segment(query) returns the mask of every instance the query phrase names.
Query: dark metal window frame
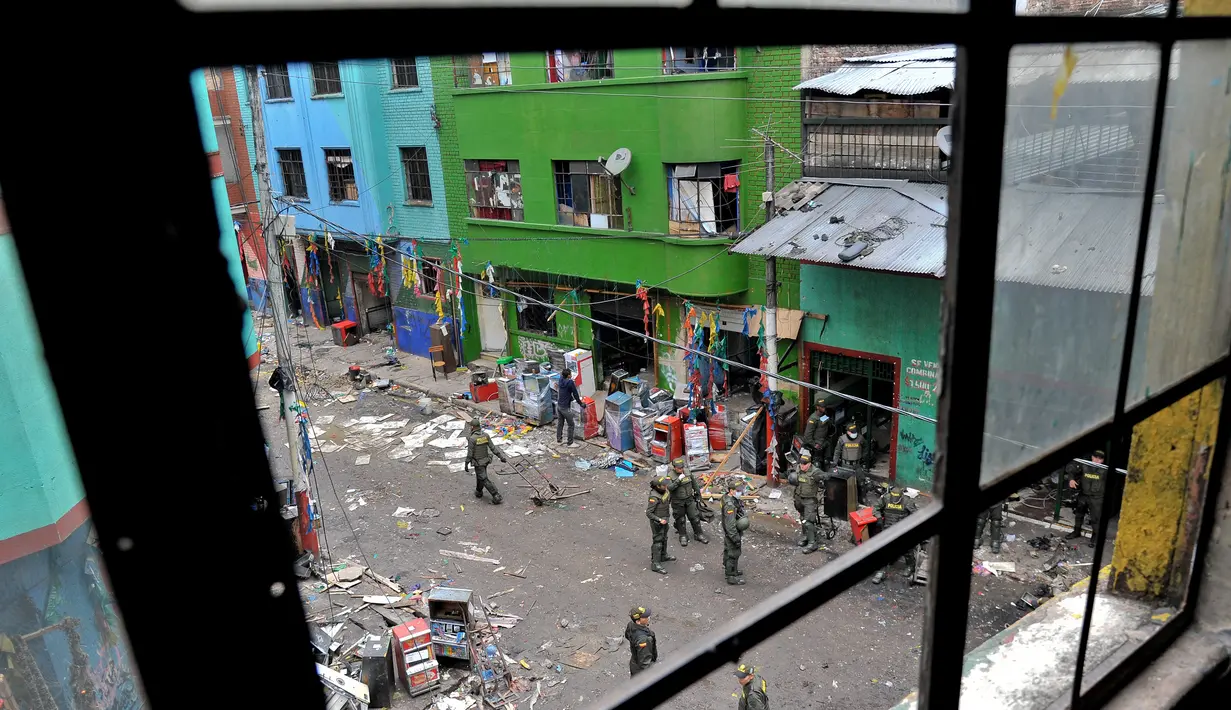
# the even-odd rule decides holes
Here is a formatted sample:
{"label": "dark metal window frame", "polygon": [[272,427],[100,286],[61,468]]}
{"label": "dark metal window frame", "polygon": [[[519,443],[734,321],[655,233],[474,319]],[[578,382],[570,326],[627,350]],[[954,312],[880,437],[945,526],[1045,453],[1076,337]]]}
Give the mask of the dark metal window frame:
{"label": "dark metal window frame", "polygon": [[[519,193],[521,189],[521,180],[520,161],[513,159],[467,159],[462,162],[466,181],[469,213],[469,218],[524,222],[524,200],[522,208],[479,204],[477,196],[478,192],[475,186],[475,180],[485,174],[503,174],[508,176],[509,184],[516,185]],[[503,164],[503,169],[484,169],[484,164]]]}
{"label": "dark metal window frame", "polygon": [[[557,160],[552,162],[557,206],[557,222],[562,225],[615,230],[624,229],[625,221],[623,210],[622,186],[618,178],[614,177],[597,161],[579,161]],[[607,227],[594,227],[591,216],[596,214],[606,217],[608,223]],[[594,196],[600,186],[606,190],[609,199],[596,201]],[[599,211],[594,209],[596,202],[607,202],[612,211]],[[580,224],[577,217],[586,215],[586,224]],[[585,189],[585,195],[579,188],[582,184]],[[564,211],[566,206],[572,211]]]}
{"label": "dark metal window frame", "polygon": [[334,61],[315,61],[311,63],[312,85],[312,94],[313,98],[339,96],[343,95],[343,88],[340,73],[340,62]]}
{"label": "dark metal window frame", "polygon": [[[556,49],[547,52],[547,83],[570,83],[582,81],[590,81],[614,78],[614,51],[609,49],[602,50]],[[581,52],[591,55],[603,55],[594,59],[601,59],[601,63],[597,62],[579,67],[574,67],[563,69],[557,65],[556,51],[563,52]],[[572,76],[569,74],[581,74]]]}
{"label": "dark metal window frame", "polygon": [[[708,182],[714,187],[715,233],[706,233],[699,226],[697,230],[676,232],[669,228],[669,233],[710,238],[733,238],[739,235],[741,212],[741,185],[737,185],[735,193],[727,193],[724,189],[725,176],[734,175],[738,178],[742,171],[741,161],[736,159],[723,161],[706,161],[695,163],[669,163],[665,165],[666,174],[669,222],[692,223],[692,219],[683,219],[687,216],[680,193],[680,182]],[[691,164],[696,170],[692,178],[675,176],[675,168]],[[727,216],[720,219],[720,206]],[[717,174],[700,174],[704,172]]]}
{"label": "dark metal window frame", "polygon": [[[456,55],[451,55],[454,80],[454,88],[477,88],[491,86],[505,86],[512,85],[512,77],[511,58],[508,52],[479,52],[470,54]],[[486,73],[481,70],[486,64],[482,61],[484,53],[496,55],[496,72]],[[496,83],[492,84],[483,83],[484,76],[496,76]],[[480,83],[474,83],[475,74],[470,71],[474,68],[479,68]],[[501,68],[502,63],[505,68]]]}
{"label": "dark metal window frame", "polygon": [[301,148],[275,148],[278,158],[279,170],[282,176],[283,188],[283,195],[289,198],[310,200]]}
{"label": "dark metal window frame", "polygon": [[416,58],[411,58],[390,59],[391,79],[391,88],[396,89],[419,88],[419,83]]}
{"label": "dark metal window frame", "polygon": [[432,205],[432,193],[430,177],[430,167],[425,146],[401,146],[398,151],[403,170],[403,176],[406,186],[406,203],[416,205]]}
{"label": "dark metal window frame", "polygon": [[286,63],[264,64],[264,71],[266,82],[266,98],[271,101],[293,99],[288,66]]}
{"label": "dark metal window frame", "polygon": [[[734,71],[738,69],[738,52],[736,46],[714,47],[691,47],[669,46],[663,49],[663,74],[668,75],[681,75],[727,71]],[[700,62],[707,62],[703,66]]]}
{"label": "dark metal window frame", "polygon": [[419,272],[420,284],[420,298],[434,300],[437,291],[443,291],[442,286],[447,281],[441,276],[445,276],[440,267],[444,264],[441,257],[425,257],[420,258]]}
{"label": "dark metal window frame", "polygon": [[[348,148],[323,148],[329,202],[334,203],[354,202],[358,200],[359,194],[354,160],[352,151]],[[354,196],[348,195],[348,184],[354,188]]]}
{"label": "dark metal window frame", "polygon": [[[551,337],[557,337],[556,319],[550,318],[551,310],[528,300],[524,310],[516,310],[516,303],[514,303],[517,321],[517,331],[528,334],[536,334]],[[518,286],[509,288],[519,294],[544,303],[555,303],[553,289],[534,286]],[[526,313],[533,313],[535,323],[531,324],[527,323]]]}
{"label": "dark metal window frame", "polygon": [[[663,47],[674,43],[718,41],[734,44],[956,44],[960,46],[947,278],[943,306],[943,371],[962,376],[942,379],[936,502],[856,551],[839,558],[625,684],[597,706],[651,708],[777,633],[929,536],[936,534],[918,707],[949,709],[958,706],[964,638],[951,630],[965,624],[970,591],[970,534],[977,511],[1078,454],[1112,439],[1111,463],[1123,462],[1130,427],[1229,371],[1225,356],[1151,399],[1116,414],[1093,429],[982,488],[973,476],[946,477],[945,472],[976,470],[981,446],[949,447],[956,434],[983,427],[996,245],[985,233],[998,211],[1008,55],[1015,43],[1160,42],[1165,64],[1175,41],[1231,38],[1231,18],[1166,18],[1014,17],[1012,1],[978,1],[967,14],[717,8],[712,0],[695,0],[687,8],[484,8],[485,23],[521,28],[504,38],[505,50],[535,52],[557,44],[562,19],[574,27],[632,27],[613,44],[623,47]],[[108,441],[122,435],[122,418],[98,419],[94,393],[80,386],[76,347],[82,337],[104,342],[113,337],[108,323],[83,321],[75,329],[62,328],[66,280],[88,281],[101,268],[119,273],[131,266],[124,250],[97,250],[89,260],[68,260],[53,270],[39,268],[45,255],[44,220],[62,206],[41,187],[61,179],[55,169],[76,159],[54,122],[32,122],[0,164],[0,183],[43,345],[116,599],[152,708],[183,705],[180,662],[165,652],[166,620],[183,614],[179,600],[148,584],[148,570],[181,562],[166,532],[183,528],[182,511],[146,483],[166,459],[179,461],[179,473],[199,486],[198,495],[210,500],[216,546],[246,552],[228,559],[233,593],[212,600],[214,614],[242,627],[263,629],[264,671],[283,682],[250,687],[245,698],[252,705],[323,707],[294,574],[292,540],[275,507],[253,503],[276,500],[255,413],[238,415],[252,404],[251,386],[241,367],[218,366],[243,357],[234,335],[240,307],[199,309],[191,333],[168,334],[197,390],[211,392],[218,438],[229,442],[226,467],[215,456],[183,457],[183,423],[168,417],[147,420],[142,455],[127,476],[116,476]],[[415,42],[422,54],[449,54],[473,47],[473,9],[193,12],[168,1],[116,11],[133,13],[127,27],[144,27],[153,19],[175,42],[158,45],[160,61],[151,63],[146,41],[112,42],[132,62],[147,65],[154,98],[165,99],[163,121],[132,123],[123,112],[93,116],[94,128],[123,143],[160,145],[165,176],[150,186],[151,218],[131,225],[130,239],[162,244],[166,258],[180,264],[203,303],[230,303],[237,297],[220,258],[201,258],[218,244],[217,224],[193,101],[185,77],[193,67],[262,63],[278,52],[233,31],[236,26],[276,27],[284,36],[316,36],[327,21],[332,40],[319,51],[350,57],[387,57],[399,54],[397,33],[373,37],[370,27],[412,24],[438,29]],[[1211,475],[1185,608],[1106,677],[1093,684],[1075,705],[1097,708],[1165,650],[1191,622],[1221,477]],[[18,73],[8,88],[32,101],[57,102],[60,87],[37,73]],[[96,366],[122,371],[131,364],[122,347],[96,351]],[[1221,417],[1210,471],[1222,473],[1227,447],[1228,417]],[[171,322],[182,316],[176,299],[152,300],[147,315]],[[129,199],[125,181],[96,185],[98,202]],[[1161,111],[1156,111],[1148,180],[1156,175]],[[101,104],[111,99],[106,83],[80,88]],[[132,402],[144,409],[158,406],[155,393],[138,393]],[[1129,326],[1136,324],[1140,278],[1134,280]],[[54,23],[60,6],[32,7]],[[1142,272],[1144,240],[1139,240],[1135,274]],[[64,74],[76,70],[76,59],[61,57]],[[271,594],[273,582],[285,586],[286,593]]]}

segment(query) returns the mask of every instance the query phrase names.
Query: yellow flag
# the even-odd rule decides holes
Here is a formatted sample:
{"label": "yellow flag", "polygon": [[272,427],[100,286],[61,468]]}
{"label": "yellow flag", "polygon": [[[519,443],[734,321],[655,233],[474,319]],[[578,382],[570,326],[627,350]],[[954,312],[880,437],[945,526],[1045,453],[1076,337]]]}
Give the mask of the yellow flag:
{"label": "yellow flag", "polygon": [[1058,105],[1059,101],[1066,91],[1069,81],[1078,61],[1078,57],[1073,50],[1072,45],[1068,45],[1065,49],[1059,75],[1056,80],[1053,90],[1053,100],[1051,108],[1050,118],[1054,121],[1057,117]]}

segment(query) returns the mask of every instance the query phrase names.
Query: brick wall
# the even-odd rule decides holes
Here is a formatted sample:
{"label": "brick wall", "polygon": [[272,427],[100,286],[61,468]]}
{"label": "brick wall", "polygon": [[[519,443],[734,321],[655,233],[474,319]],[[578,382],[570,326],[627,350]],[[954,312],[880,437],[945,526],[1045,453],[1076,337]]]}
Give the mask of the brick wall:
{"label": "brick wall", "polygon": [[[740,65],[749,72],[746,112],[747,138],[757,138],[752,129],[766,131],[782,148],[775,148],[775,185],[779,188],[802,176],[801,164],[786,151],[800,155],[801,127],[800,92],[793,89],[801,80],[801,48],[797,46],[741,48]],[[751,143],[741,168],[742,230],[752,230],[764,223],[766,217],[760,198],[766,188],[766,176],[763,143]],[[798,307],[799,295],[798,262],[779,259],[780,302],[783,307]],[[757,257],[749,257],[749,297],[759,303],[764,300],[764,259]]]}
{"label": "brick wall", "polygon": [[236,66],[231,69],[239,105],[239,114],[241,121],[240,129],[243,134],[245,146],[248,157],[247,170],[252,172],[252,179],[255,187],[259,190],[258,179],[256,172],[256,153],[254,136],[248,127],[252,126],[252,113],[249,103],[247,75],[243,66]]}
{"label": "brick wall", "polygon": [[466,237],[465,219],[468,215],[466,186],[454,107],[453,86],[453,57],[446,55],[430,57],[430,65],[437,115],[441,125],[437,133],[440,150],[440,160],[450,236],[458,239]]}
{"label": "brick wall", "polygon": [[[224,67],[206,71],[207,83],[211,112],[214,118],[230,118],[231,139],[236,159],[235,171],[239,179],[226,185],[230,204],[234,205],[256,201],[257,195],[252,160],[245,128],[244,114],[247,98],[245,94],[241,102],[236,83],[235,74],[231,67]],[[226,150],[220,146],[224,160],[228,160]]]}
{"label": "brick wall", "polygon": [[895,44],[891,45],[847,45],[805,46],[802,51],[803,78],[807,79],[814,78],[835,70],[842,65],[845,57],[859,57],[917,49],[929,45],[912,45]]}

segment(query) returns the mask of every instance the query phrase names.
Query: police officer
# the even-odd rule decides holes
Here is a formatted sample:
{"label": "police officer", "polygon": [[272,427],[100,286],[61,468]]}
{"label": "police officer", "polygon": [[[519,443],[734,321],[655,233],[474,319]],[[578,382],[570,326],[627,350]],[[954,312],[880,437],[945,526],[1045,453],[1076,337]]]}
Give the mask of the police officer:
{"label": "police officer", "polygon": [[835,429],[832,419],[829,415],[823,399],[817,399],[814,412],[809,416],[802,439],[803,446],[807,447],[818,459],[823,464],[832,451]]}
{"label": "police officer", "polygon": [[670,479],[664,476],[651,481],[651,491],[646,511],[646,515],[650,522],[652,537],[651,555],[652,559],[652,571],[665,575],[668,571],[662,566],[661,562],[677,560],[674,556],[670,556],[667,551],[668,522],[667,518],[670,513]]}
{"label": "police officer", "polygon": [[817,472],[813,470],[810,451],[803,449],[799,455],[798,462],[788,475],[788,482],[795,486],[794,504],[803,526],[803,537],[799,542],[804,554],[810,554],[819,550],[817,526],[820,490]]}
{"label": "police officer", "polygon": [[503,497],[487,476],[487,467],[490,463],[492,453],[502,461],[507,463],[508,459],[499,448],[495,447],[485,432],[483,432],[480,419],[476,417],[470,422],[470,432],[467,438],[468,449],[466,462],[467,466],[474,465],[476,477],[475,498],[482,498],[484,489],[491,493],[492,503],[498,505],[502,503]]}
{"label": "police officer", "polygon": [[[893,486],[882,496],[874,507],[875,512],[881,523],[882,531],[899,522],[913,512],[902,489]],[[913,551],[902,557],[908,561],[909,579],[913,579],[915,558]],[[873,584],[879,584],[884,580],[888,567],[877,572],[872,579]]]}
{"label": "police officer", "polygon": [[626,628],[625,637],[628,641],[631,655],[629,665],[631,677],[648,668],[656,662],[658,658],[655,633],[649,628],[651,610],[647,607],[633,607],[630,611],[630,621]]}
{"label": "police officer", "polygon": [[739,477],[729,476],[727,483],[727,491],[722,500],[724,543],[724,568],[727,584],[732,585],[745,585],[742,572],[737,568],[742,548],[742,538],[750,523],[746,515],[743,503],[735,492],[743,484]]}
{"label": "police officer", "polygon": [[[1066,465],[1065,470],[1069,488],[1079,489],[1075,510],[1074,530],[1065,539],[1076,539],[1082,536],[1082,524],[1088,512],[1093,532],[1088,545],[1093,549],[1102,512],[1107,468],[1074,461]],[[1105,458],[1103,450],[1093,451],[1091,461],[1097,464],[1103,464]]]}
{"label": "police officer", "polygon": [[870,443],[859,430],[857,423],[853,421],[847,424],[845,436],[841,437],[838,442],[834,454],[834,463],[851,468],[857,471],[861,471],[871,457],[871,450]]}
{"label": "police officer", "polygon": [[757,674],[757,669],[748,664],[740,664],[734,674],[741,686],[737,710],[769,710],[769,703],[767,695],[767,682]]}
{"label": "police officer", "polygon": [[710,542],[701,527],[700,504],[701,487],[692,472],[686,468],[686,460],[681,457],[672,461],[673,475],[672,483],[669,487],[673,517],[681,546],[687,546],[689,540],[688,523],[692,524],[693,534],[698,541],[704,544]]}
{"label": "police officer", "polygon": [[993,554],[999,554],[1001,550],[1004,502],[997,502],[994,506],[978,514],[976,521],[976,531],[974,548],[979,549],[983,543],[983,533],[985,525],[990,518],[991,548]]}

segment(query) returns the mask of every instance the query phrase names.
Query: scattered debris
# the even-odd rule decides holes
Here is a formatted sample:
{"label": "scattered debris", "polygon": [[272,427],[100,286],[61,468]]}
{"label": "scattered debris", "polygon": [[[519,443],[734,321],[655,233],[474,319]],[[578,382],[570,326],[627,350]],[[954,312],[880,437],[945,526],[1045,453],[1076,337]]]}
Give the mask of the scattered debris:
{"label": "scattered debris", "polygon": [[601,657],[584,651],[578,650],[560,663],[575,668],[584,669],[588,669],[596,663]]}
{"label": "scattered debris", "polygon": [[403,518],[408,517],[411,513],[413,509],[406,507],[398,507],[393,514],[393,517]]}
{"label": "scattered debris", "polygon": [[496,559],[482,557],[466,553],[446,550],[439,550],[439,554],[444,557],[462,559],[477,562],[481,562],[490,563],[496,565],[500,565],[500,560]]}
{"label": "scattered debris", "polygon": [[403,598],[398,596],[378,595],[366,595],[361,598],[364,603],[385,605],[392,604],[401,600]]}
{"label": "scattered debris", "polygon": [[332,572],[327,574],[325,580],[327,584],[337,584],[341,582],[350,582],[358,579],[363,576],[367,569],[365,566],[348,566],[338,571]]}
{"label": "scattered debris", "polygon": [[371,454],[364,454],[358,456],[355,461],[355,465],[366,465],[370,463],[371,458]]}

